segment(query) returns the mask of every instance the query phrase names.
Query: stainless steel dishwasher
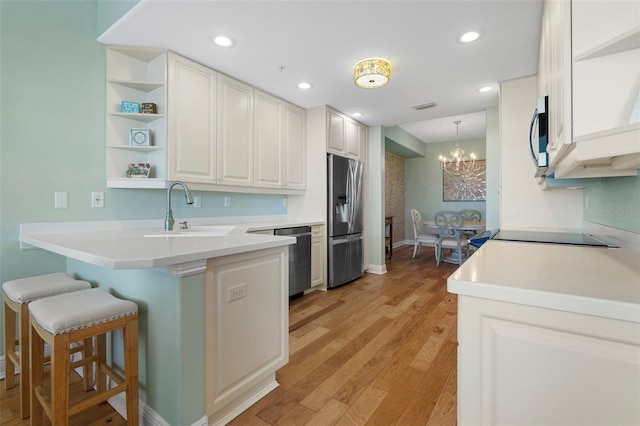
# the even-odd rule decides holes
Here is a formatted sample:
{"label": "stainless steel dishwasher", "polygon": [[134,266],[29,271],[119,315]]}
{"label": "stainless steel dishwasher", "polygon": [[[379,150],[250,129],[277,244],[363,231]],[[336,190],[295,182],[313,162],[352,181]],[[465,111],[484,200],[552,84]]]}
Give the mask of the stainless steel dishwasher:
{"label": "stainless steel dishwasher", "polygon": [[283,228],[274,230],[275,235],[296,237],[296,244],[289,245],[289,297],[294,298],[303,295],[303,292],[311,287],[311,226],[301,226],[299,227]]}

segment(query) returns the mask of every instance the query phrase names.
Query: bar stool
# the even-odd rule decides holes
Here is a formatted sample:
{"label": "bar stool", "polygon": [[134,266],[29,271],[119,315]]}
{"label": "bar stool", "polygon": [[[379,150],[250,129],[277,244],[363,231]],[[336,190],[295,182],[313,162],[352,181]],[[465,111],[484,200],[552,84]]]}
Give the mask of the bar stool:
{"label": "bar stool", "polygon": [[[41,425],[44,411],[54,426],[67,426],[72,415],[103,402],[121,392],[126,392],[126,404],[127,424],[138,426],[138,308],[136,303],[116,298],[101,288],[94,288],[89,290],[61,295],[35,301],[29,304],[30,321],[31,369],[31,424]],[[95,365],[96,394],[70,406],[69,393],[70,342],[87,339],[95,339],[95,344],[91,346],[93,353],[85,353],[81,363]],[[114,371],[106,359],[106,333],[115,331],[122,328],[124,364],[124,378]],[[45,391],[43,370],[45,341],[51,345],[50,387],[51,391],[49,396]],[[106,378],[107,374],[115,385],[108,388]]]}
{"label": "bar stool", "polygon": [[[11,389],[16,385],[15,374],[16,366],[19,370],[20,398],[21,415],[23,419],[29,417],[29,344],[29,325],[28,304],[34,300],[71,292],[89,289],[91,286],[88,282],[76,280],[64,272],[43,275],[8,281],[2,284],[3,295],[5,366],[5,389]],[[16,342],[16,318],[19,325],[19,336]],[[16,343],[20,350],[16,353]]]}

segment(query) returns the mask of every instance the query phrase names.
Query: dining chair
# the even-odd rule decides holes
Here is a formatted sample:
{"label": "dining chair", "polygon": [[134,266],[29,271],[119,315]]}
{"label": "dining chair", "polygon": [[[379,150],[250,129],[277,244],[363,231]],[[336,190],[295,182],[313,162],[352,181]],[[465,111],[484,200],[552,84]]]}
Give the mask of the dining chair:
{"label": "dining chair", "polygon": [[435,214],[434,219],[435,224],[438,228],[439,234],[436,244],[436,262],[439,267],[442,257],[442,249],[446,249],[457,250],[458,256],[458,264],[461,265],[463,261],[462,248],[466,248],[466,259],[469,255],[469,246],[467,237],[461,237],[461,232],[458,228],[463,226],[465,220],[463,215],[455,211],[440,211]]}
{"label": "dining chair", "polygon": [[480,211],[473,209],[464,209],[459,211],[460,214],[464,216],[466,222],[467,221],[481,221],[482,215]]}
{"label": "dining chair", "polygon": [[414,245],[413,258],[419,255],[422,245],[432,247],[436,247],[438,236],[437,234],[434,234],[422,232],[422,221],[420,213],[416,209],[411,209],[411,213],[413,225],[414,235]]}

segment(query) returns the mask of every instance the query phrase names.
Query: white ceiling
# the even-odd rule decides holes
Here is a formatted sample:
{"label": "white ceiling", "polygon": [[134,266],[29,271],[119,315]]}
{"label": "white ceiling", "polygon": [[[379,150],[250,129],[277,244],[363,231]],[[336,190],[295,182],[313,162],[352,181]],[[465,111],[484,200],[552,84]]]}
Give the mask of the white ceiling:
{"label": "white ceiling", "polygon": [[[309,1],[280,1],[142,0],[98,39],[105,44],[168,48],[182,55],[269,92],[304,108],[327,104],[345,113],[363,112],[358,120],[368,125],[400,126],[426,143],[455,139],[454,119],[460,119],[459,139],[484,137],[484,109],[498,104],[498,82],[536,74],[538,46],[543,0]],[[392,64],[391,81],[386,87],[366,90],[356,87],[353,80],[353,65],[368,57],[382,57]],[[212,43],[213,37],[222,34],[232,37],[236,44],[230,48],[221,48]],[[469,44],[459,43],[458,36],[470,30],[481,32],[480,40]],[[410,107],[434,101],[437,107],[419,111]],[[296,88],[300,81],[308,81],[314,86],[306,91]],[[478,93],[477,89],[489,85],[495,88],[491,93]]]}

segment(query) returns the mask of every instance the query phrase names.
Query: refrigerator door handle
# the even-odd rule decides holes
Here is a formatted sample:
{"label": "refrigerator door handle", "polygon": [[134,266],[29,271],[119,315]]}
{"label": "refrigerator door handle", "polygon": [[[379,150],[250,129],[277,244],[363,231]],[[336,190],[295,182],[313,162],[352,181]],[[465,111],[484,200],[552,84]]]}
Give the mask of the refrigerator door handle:
{"label": "refrigerator door handle", "polygon": [[336,237],[332,238],[332,245],[337,245],[349,243],[363,239],[363,237],[360,233],[360,235],[346,236]]}

